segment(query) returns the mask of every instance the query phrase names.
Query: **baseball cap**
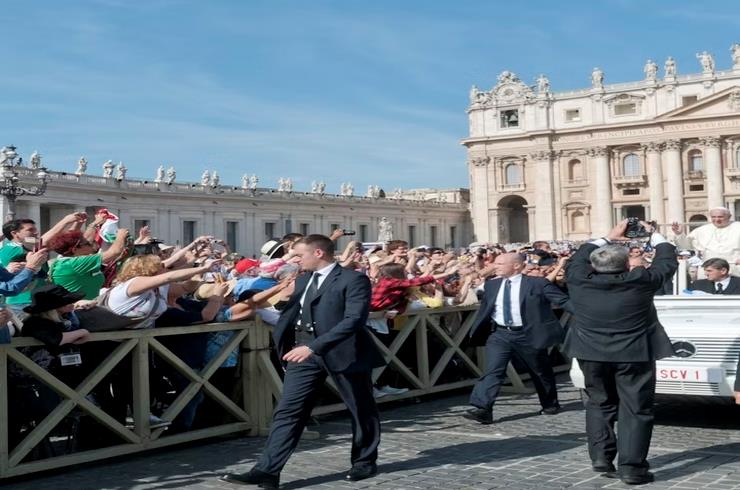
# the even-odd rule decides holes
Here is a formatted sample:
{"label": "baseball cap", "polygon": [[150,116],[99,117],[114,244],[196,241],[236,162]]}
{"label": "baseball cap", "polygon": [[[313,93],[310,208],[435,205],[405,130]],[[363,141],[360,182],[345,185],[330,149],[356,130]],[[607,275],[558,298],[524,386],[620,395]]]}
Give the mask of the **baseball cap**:
{"label": "baseball cap", "polygon": [[259,267],[260,263],[259,261],[252,259],[245,258],[237,262],[234,267],[237,273],[242,274],[248,270],[255,267]]}

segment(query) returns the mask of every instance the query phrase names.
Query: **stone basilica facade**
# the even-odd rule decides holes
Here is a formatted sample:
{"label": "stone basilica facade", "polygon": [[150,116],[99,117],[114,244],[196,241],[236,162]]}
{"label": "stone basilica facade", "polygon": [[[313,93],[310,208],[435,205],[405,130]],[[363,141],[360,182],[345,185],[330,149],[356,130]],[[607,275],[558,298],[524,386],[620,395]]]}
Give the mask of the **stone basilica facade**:
{"label": "stone basilica facade", "polygon": [[548,78],[541,74],[532,87],[505,70],[489,92],[473,87],[470,92],[469,120],[470,136],[461,142],[467,147],[471,195],[471,213],[477,241],[515,242],[539,239],[579,239],[604,235],[616,221],[629,216],[652,219],[664,225],[672,222],[695,223],[707,221],[707,210],[724,205],[740,216],[740,44],[730,47],[732,66],[726,70],[716,70],[714,56],[705,51],[696,55],[700,72],[682,75],[671,57],[666,60],[661,74],[656,63],[650,60],[644,65],[644,79],[632,83],[605,84],[603,71],[595,67],[591,75],[591,87],[569,92],[552,92]]}

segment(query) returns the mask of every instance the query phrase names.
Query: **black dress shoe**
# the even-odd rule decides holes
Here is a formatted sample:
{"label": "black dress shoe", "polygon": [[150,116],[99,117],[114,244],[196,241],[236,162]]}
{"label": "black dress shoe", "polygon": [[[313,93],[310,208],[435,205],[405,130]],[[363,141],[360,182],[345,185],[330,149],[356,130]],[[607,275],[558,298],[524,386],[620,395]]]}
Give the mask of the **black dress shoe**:
{"label": "black dress shoe", "polygon": [[469,410],[463,414],[464,418],[476,421],[482,424],[492,424],[493,422],[492,411],[485,409],[476,407]]}
{"label": "black dress shoe", "polygon": [[273,475],[254,468],[246,473],[232,473],[221,476],[219,480],[239,485],[255,485],[261,488],[271,490],[277,490],[279,487],[279,475]]}
{"label": "black dress shoe", "polygon": [[560,406],[559,405],[555,405],[550,407],[544,408],[539,412],[542,415],[554,415],[558,414],[560,410]]}
{"label": "black dress shoe", "polygon": [[640,485],[650,483],[655,480],[653,473],[648,471],[638,474],[631,474],[633,475],[625,474],[618,476],[622,482],[628,485]]}
{"label": "black dress shoe", "polygon": [[612,462],[605,461],[601,460],[597,460],[592,463],[592,468],[594,472],[603,473],[615,473],[616,469]]}
{"label": "black dress shoe", "polygon": [[353,465],[353,466],[346,475],[345,479],[349,481],[358,481],[373,477],[377,474],[377,466],[374,462],[370,464],[363,464]]}

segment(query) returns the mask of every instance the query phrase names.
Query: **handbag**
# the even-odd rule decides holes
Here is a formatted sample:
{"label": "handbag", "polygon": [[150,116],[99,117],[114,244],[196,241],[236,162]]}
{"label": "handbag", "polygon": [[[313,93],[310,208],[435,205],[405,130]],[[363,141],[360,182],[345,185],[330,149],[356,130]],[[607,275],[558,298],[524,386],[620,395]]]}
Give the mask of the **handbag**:
{"label": "handbag", "polygon": [[156,299],[154,304],[147,315],[136,317],[129,317],[113,312],[108,305],[111,288],[109,288],[96,299],[98,306],[84,310],[77,310],[74,312],[80,322],[80,328],[84,328],[91,332],[100,332],[142,328],[146,321],[151,318],[158,308],[160,300],[160,295],[155,293]]}

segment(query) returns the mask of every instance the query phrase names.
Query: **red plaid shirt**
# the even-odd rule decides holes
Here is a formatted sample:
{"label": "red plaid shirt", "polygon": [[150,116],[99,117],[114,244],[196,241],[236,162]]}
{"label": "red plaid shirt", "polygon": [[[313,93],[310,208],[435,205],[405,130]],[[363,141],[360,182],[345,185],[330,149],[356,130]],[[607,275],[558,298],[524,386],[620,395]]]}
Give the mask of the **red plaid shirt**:
{"label": "red plaid shirt", "polygon": [[430,275],[409,279],[380,278],[372,290],[370,307],[371,311],[377,311],[386,310],[396,306],[400,310],[405,309],[405,296],[407,288],[418,286],[434,282],[434,277]]}

